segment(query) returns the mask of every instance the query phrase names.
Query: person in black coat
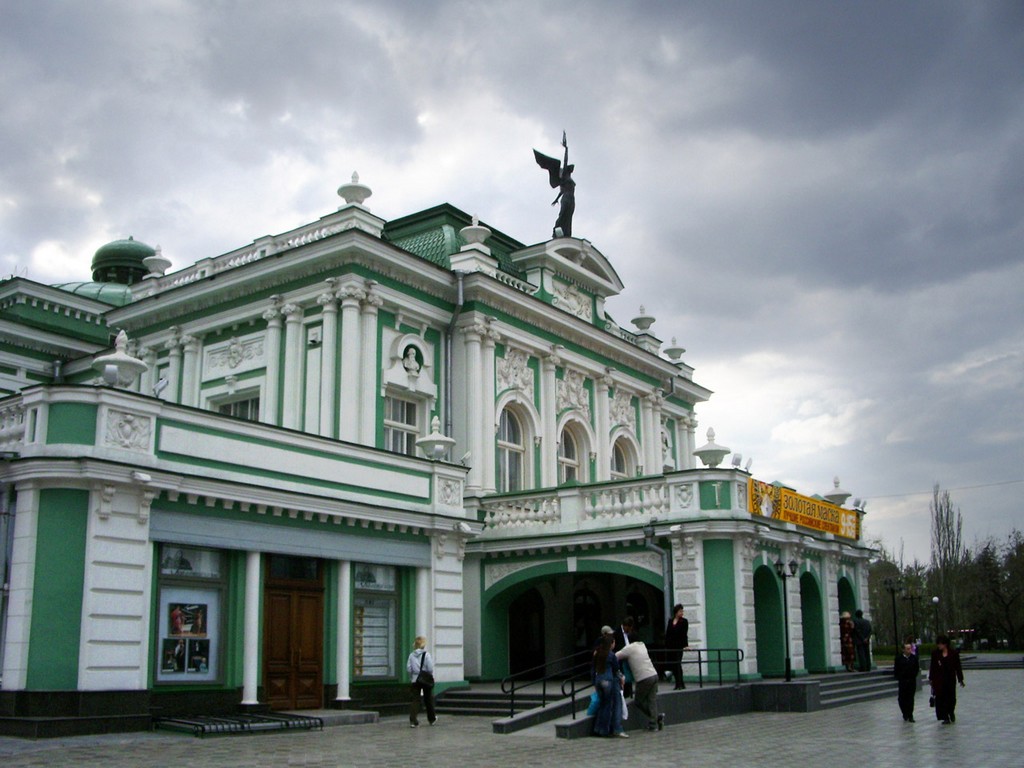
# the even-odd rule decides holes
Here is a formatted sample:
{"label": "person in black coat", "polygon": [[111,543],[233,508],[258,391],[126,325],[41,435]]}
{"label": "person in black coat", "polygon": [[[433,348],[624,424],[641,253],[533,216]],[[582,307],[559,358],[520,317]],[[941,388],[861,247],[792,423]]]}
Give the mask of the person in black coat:
{"label": "person in black coat", "polygon": [[902,653],[896,655],[894,662],[893,674],[898,683],[898,702],[904,721],[915,722],[914,715],[914,709],[918,678],[920,674],[920,665],[918,657],[914,652],[912,642],[905,642]]}
{"label": "person in black coat", "polygon": [[961,688],[965,686],[959,652],[951,646],[947,635],[939,635],[936,640],[937,648],[932,652],[929,676],[932,693],[934,697],[936,718],[945,724],[955,723],[955,712],[957,695],[956,688],[958,681]]}
{"label": "person in black coat", "polygon": [[673,608],[673,616],[667,625],[665,633],[665,647],[668,649],[672,665],[672,672],[675,684],[673,689],[677,690],[685,688],[682,671],[682,652],[689,647],[688,634],[688,620],[684,615],[685,611],[682,604],[676,604]]}

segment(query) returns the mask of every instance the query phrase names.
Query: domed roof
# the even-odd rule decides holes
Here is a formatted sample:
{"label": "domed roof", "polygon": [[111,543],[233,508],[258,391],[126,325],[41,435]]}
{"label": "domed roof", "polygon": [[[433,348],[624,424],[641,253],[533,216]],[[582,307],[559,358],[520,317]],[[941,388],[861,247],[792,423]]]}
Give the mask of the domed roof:
{"label": "domed roof", "polygon": [[81,296],[100,301],[115,306],[124,306],[132,301],[132,291],[128,285],[117,283],[83,282],[69,282],[53,285],[53,287]]}
{"label": "domed roof", "polygon": [[111,281],[119,283],[130,284],[140,280],[149,272],[142,260],[157,253],[154,248],[129,236],[128,239],[117,240],[101,246],[95,253],[92,262],[93,280],[97,282]]}

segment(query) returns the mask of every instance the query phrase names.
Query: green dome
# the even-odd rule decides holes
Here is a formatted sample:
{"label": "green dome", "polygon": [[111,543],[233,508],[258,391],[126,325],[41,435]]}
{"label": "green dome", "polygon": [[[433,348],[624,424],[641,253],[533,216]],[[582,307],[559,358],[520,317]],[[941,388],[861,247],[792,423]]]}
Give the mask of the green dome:
{"label": "green dome", "polygon": [[147,257],[155,255],[155,249],[131,237],[125,240],[117,240],[102,246],[95,252],[92,263],[92,277],[95,282],[112,282],[127,285],[140,281],[149,271],[142,261]]}
{"label": "green dome", "polygon": [[55,284],[53,287],[81,296],[99,301],[115,306],[124,306],[132,301],[132,293],[129,286],[121,283],[77,282]]}

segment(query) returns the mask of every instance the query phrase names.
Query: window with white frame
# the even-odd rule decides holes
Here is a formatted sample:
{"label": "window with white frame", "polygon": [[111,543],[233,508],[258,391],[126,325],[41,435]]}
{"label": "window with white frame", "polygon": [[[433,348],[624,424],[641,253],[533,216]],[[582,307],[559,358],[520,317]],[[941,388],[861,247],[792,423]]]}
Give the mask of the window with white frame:
{"label": "window with white frame", "polygon": [[246,397],[238,398],[227,401],[216,402],[215,407],[218,413],[250,421],[259,421],[260,403],[260,396],[257,394]]}
{"label": "window with white frame", "polygon": [[569,428],[565,428],[562,432],[558,448],[558,481],[560,485],[582,480],[580,453],[577,440]]}
{"label": "window with white frame", "polygon": [[385,400],[384,427],[384,446],[386,450],[407,455],[416,455],[416,441],[420,436],[417,402],[388,395]]}
{"label": "window with white frame", "polygon": [[614,443],[612,451],[612,460],[610,474],[613,479],[625,479],[631,477],[635,474],[634,463],[632,460],[632,452],[624,439],[619,439]]}
{"label": "window with white frame", "polygon": [[510,492],[524,489],[526,449],[523,430],[519,417],[509,409],[505,407],[500,416],[497,440],[498,468],[498,492]]}

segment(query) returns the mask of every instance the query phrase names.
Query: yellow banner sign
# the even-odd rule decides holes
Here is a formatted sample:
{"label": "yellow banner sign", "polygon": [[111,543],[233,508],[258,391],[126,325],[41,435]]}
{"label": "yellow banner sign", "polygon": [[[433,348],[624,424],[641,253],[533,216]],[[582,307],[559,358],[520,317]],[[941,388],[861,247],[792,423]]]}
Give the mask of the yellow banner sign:
{"label": "yellow banner sign", "polygon": [[840,507],[824,500],[812,498],[798,494],[788,489],[759,481],[751,478],[749,482],[748,504],[750,514],[766,517],[833,534],[844,538],[859,539],[859,516],[856,511]]}

